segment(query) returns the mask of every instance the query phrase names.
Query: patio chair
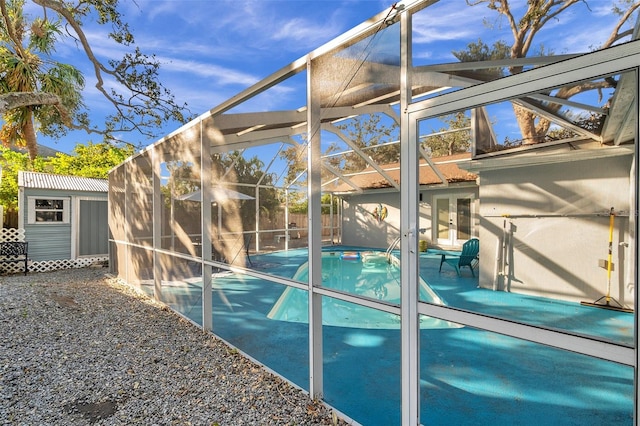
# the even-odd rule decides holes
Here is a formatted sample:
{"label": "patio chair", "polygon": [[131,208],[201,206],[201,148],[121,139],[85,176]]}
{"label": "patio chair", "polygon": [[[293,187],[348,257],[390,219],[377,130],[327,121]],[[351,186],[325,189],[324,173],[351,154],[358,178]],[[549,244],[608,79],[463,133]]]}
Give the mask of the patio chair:
{"label": "patio chair", "polygon": [[479,240],[476,238],[472,238],[463,244],[461,253],[458,255],[446,254],[442,254],[439,272],[441,271],[443,263],[446,263],[454,267],[459,277],[460,275],[460,268],[467,265],[470,269],[473,277],[475,277],[474,268],[478,264],[479,244]]}

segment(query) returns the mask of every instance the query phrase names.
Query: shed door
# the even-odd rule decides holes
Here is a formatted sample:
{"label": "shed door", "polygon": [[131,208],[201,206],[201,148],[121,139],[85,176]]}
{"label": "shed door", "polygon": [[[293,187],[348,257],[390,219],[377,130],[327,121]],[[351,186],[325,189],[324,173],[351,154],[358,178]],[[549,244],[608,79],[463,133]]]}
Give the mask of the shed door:
{"label": "shed door", "polygon": [[108,254],[108,212],[106,200],[80,200],[78,232],[78,256],[104,255]]}

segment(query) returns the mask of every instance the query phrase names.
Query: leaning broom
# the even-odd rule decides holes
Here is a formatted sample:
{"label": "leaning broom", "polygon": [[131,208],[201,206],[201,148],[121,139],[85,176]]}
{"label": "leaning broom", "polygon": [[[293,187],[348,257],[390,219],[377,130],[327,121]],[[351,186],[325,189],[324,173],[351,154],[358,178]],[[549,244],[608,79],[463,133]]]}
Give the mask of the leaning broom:
{"label": "leaning broom", "polygon": [[612,261],[612,250],[613,236],[615,212],[613,207],[611,207],[609,215],[609,229],[608,252],[608,256],[605,265],[607,272],[607,289],[606,294],[598,299],[594,302],[581,302],[582,305],[590,306],[607,309],[625,312],[633,312],[633,310],[626,308],[610,295],[611,283],[611,274],[613,266]]}

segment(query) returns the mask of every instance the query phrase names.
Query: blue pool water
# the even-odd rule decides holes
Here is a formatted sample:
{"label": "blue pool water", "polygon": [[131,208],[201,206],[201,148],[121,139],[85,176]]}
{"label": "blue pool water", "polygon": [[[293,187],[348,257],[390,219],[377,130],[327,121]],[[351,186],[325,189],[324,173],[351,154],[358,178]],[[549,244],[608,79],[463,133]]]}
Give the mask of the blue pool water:
{"label": "blue pool water", "polygon": [[[400,304],[400,275],[399,262],[397,258],[379,251],[336,251],[322,252],[322,286],[360,296],[396,304]],[[323,325],[362,328],[398,329],[401,321],[397,315],[368,308],[325,296],[323,300]],[[267,316],[271,319],[304,323],[308,322],[308,295],[306,291],[290,287],[285,289]],[[445,301],[420,277],[419,290],[421,300],[435,304],[444,305]],[[421,328],[450,328],[459,326],[446,321],[433,318],[424,318],[421,322]],[[307,282],[309,266],[306,262],[299,267],[293,278],[298,281]]]}

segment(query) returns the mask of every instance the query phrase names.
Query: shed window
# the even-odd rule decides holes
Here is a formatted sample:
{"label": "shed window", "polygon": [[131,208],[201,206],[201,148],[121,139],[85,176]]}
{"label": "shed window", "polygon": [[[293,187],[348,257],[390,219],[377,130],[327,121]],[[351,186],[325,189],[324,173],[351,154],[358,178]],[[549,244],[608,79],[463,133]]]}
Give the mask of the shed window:
{"label": "shed window", "polygon": [[29,197],[28,223],[69,223],[69,198],[45,198]]}

